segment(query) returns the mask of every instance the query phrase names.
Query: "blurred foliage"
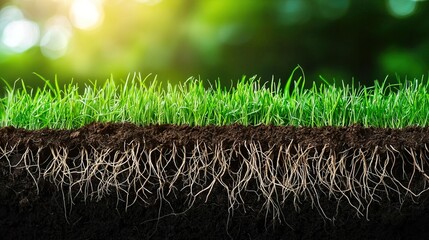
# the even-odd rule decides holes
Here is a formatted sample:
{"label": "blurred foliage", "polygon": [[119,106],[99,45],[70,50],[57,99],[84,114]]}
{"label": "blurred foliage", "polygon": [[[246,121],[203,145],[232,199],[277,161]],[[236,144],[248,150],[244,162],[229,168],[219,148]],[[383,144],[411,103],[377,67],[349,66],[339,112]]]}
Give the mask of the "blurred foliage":
{"label": "blurred foliage", "polygon": [[[319,75],[330,81],[339,80],[360,82],[369,85],[376,79],[383,79],[389,74],[389,80],[396,81],[396,75],[402,78],[420,78],[428,75],[429,51],[429,22],[427,18],[429,11],[429,2],[409,0],[209,0],[17,0],[13,1],[0,1],[0,5],[3,9],[0,14],[0,76],[10,82],[22,77],[27,82],[37,79],[33,71],[49,79],[57,75],[60,80],[67,81],[73,78],[81,82],[90,79],[104,80],[112,75],[116,79],[125,79],[129,73],[156,74],[160,80],[183,81],[192,76],[203,79],[215,80],[219,78],[226,84],[245,75],[250,76],[257,75],[264,80],[279,79],[285,80],[298,64],[304,69],[307,81],[320,81]],[[5,18],[5,10],[15,7],[23,12],[21,18],[37,24],[36,45],[23,51],[9,48],[16,42],[28,40],[30,35],[20,40],[13,34],[19,34],[16,26],[7,28],[12,20]],[[78,24],[81,19],[94,25],[83,26]]]}

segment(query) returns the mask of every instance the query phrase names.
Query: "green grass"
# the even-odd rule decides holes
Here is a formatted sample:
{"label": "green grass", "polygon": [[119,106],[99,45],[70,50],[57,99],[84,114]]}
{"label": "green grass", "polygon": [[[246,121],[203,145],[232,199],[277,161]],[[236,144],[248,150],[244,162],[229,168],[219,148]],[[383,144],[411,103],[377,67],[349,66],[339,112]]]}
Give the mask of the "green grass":
{"label": "green grass", "polygon": [[119,84],[111,79],[100,85],[96,82],[80,86],[74,82],[60,87],[57,80],[51,82],[40,77],[45,82],[41,88],[30,88],[22,82],[16,82],[21,87],[16,87],[5,84],[2,90],[6,93],[0,97],[0,126],[11,126],[35,129],[47,127],[52,128],[76,128],[95,121],[106,122],[121,122],[126,121],[142,125],[155,124],[223,125],[237,123],[248,125],[270,124],[277,125],[312,126],[346,126],[358,123],[367,126],[388,127],[399,128],[412,125],[429,126],[429,83],[415,80],[406,84],[399,82],[395,84],[377,83],[371,87],[356,87],[351,85],[315,84],[309,88],[304,88],[303,77],[294,77],[295,69],[284,86],[278,83],[261,84],[261,80],[254,78],[243,78],[237,82],[235,87],[227,88],[221,86],[218,80],[207,88],[201,80],[189,79],[183,83],[175,85],[162,83],[155,79],[143,78],[138,74]]}

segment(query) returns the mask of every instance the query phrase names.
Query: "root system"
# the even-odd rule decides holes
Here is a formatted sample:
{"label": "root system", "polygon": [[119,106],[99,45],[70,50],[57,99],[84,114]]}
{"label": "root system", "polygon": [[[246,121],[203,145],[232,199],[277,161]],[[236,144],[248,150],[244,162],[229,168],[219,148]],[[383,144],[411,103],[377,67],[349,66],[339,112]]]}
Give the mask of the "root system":
{"label": "root system", "polygon": [[[289,217],[304,212],[313,211],[315,217],[333,223],[346,220],[341,218],[355,217],[370,221],[372,211],[376,211],[384,204],[394,202],[399,207],[408,202],[416,204],[426,201],[429,181],[429,128],[412,127],[401,129],[367,128],[357,125],[349,127],[325,127],[321,128],[233,125],[221,127],[212,126],[198,127],[167,125],[156,125],[141,127],[126,123],[94,123],[79,129],[69,130],[53,130],[45,129],[33,131],[8,127],[0,129],[0,165],[2,169],[2,180],[23,177],[31,181],[36,196],[46,194],[46,189],[60,193],[64,219],[69,221],[75,206],[83,203],[88,204],[114,198],[117,211],[127,212],[136,207],[156,208],[158,213],[153,219],[159,220],[167,216],[182,214],[206,204],[214,204],[226,213],[226,233],[237,211],[240,216],[248,214],[264,221],[264,226],[273,225],[285,226],[294,231],[296,221]],[[17,182],[12,181],[0,191],[7,191],[11,187],[20,192]],[[26,204],[21,196],[19,204]],[[341,212],[348,208],[347,215]],[[142,224],[151,220],[143,219]]]}

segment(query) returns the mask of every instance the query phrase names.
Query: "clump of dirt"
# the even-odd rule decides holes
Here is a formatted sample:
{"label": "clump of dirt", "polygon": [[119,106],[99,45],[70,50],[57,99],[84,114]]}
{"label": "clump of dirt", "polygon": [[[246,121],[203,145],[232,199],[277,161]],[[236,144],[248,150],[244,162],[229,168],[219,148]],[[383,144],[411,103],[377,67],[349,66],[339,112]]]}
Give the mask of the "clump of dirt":
{"label": "clump of dirt", "polygon": [[[128,123],[93,123],[78,129],[66,130],[44,129],[33,131],[11,127],[0,128],[0,232],[2,239],[263,239],[426,239],[426,228],[429,218],[428,185],[429,128],[411,127],[402,129],[368,128],[357,125],[346,127],[323,127],[319,128],[278,126],[192,126],[162,125],[140,126]],[[281,187],[268,185],[272,184],[286,184]],[[256,171],[255,167],[265,171]]]}

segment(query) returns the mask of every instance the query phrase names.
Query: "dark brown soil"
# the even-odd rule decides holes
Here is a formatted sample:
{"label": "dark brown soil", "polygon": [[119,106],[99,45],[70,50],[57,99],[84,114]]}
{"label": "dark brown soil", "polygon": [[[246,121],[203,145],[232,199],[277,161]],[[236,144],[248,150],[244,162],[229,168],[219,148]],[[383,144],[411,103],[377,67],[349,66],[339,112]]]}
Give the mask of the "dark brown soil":
{"label": "dark brown soil", "polygon": [[[392,191],[377,202],[372,203],[368,211],[368,216],[357,216],[356,210],[344,201],[340,202],[320,192],[320,202],[330,220],[325,219],[310,201],[303,201],[299,204],[300,210],[296,211],[292,202],[285,202],[281,211],[284,217],[282,222],[272,219],[270,213],[261,210],[262,202],[253,195],[243,195],[246,204],[235,209],[233,216],[229,218],[227,197],[221,188],[215,188],[207,201],[197,201],[187,212],[186,194],[179,191],[165,200],[155,200],[150,204],[136,203],[125,210],[124,202],[119,202],[115,193],[96,201],[76,200],[71,208],[64,209],[63,193],[51,182],[42,178],[38,183],[38,192],[34,181],[25,169],[10,168],[9,162],[17,162],[27,149],[34,153],[41,151],[40,155],[49,158],[50,149],[63,146],[71,151],[82,149],[110,149],[121,152],[125,145],[132,142],[144,142],[146,147],[168,149],[174,146],[192,149],[195,144],[202,143],[210,145],[222,142],[224,148],[233,148],[235,144],[246,141],[254,141],[260,143],[263,149],[282,145],[297,144],[304,146],[310,146],[317,150],[327,146],[334,154],[349,149],[379,151],[382,156],[387,147],[397,149],[402,162],[398,161],[398,166],[391,166],[398,178],[405,176],[414,176],[412,172],[399,172],[411,168],[406,166],[410,163],[409,149],[419,153],[425,167],[423,172],[427,174],[428,165],[426,155],[429,144],[429,128],[411,127],[403,129],[365,128],[361,126],[310,128],[305,127],[247,126],[235,125],[220,127],[213,126],[201,127],[166,125],[158,125],[141,127],[126,123],[109,124],[105,123],[94,123],[78,129],[70,130],[55,130],[45,129],[32,131],[10,127],[0,128],[0,150],[12,146],[17,146],[13,154],[6,156],[0,151],[0,239],[229,239],[427,239],[427,229],[429,225],[429,195],[426,191],[418,197],[399,197],[400,193]],[[420,175],[409,188],[426,189],[426,182]]]}

